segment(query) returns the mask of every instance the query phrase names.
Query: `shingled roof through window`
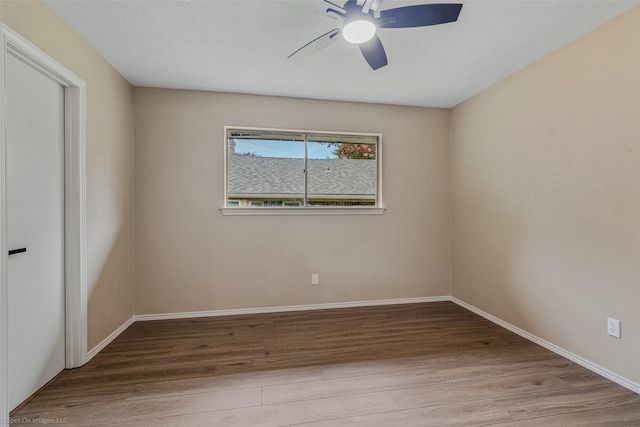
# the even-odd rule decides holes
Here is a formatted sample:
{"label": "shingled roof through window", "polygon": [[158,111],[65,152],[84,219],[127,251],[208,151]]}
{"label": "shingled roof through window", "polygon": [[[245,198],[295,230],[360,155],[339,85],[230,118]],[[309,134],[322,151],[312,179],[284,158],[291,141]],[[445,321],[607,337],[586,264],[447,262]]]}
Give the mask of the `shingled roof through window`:
{"label": "shingled roof through window", "polygon": [[[264,157],[229,153],[228,164],[228,195],[259,195],[264,194],[299,195],[304,192],[304,159]],[[376,192],[377,168],[377,162],[370,160],[338,159],[308,159],[309,172],[308,177],[308,196],[352,195],[357,196],[375,196]]]}

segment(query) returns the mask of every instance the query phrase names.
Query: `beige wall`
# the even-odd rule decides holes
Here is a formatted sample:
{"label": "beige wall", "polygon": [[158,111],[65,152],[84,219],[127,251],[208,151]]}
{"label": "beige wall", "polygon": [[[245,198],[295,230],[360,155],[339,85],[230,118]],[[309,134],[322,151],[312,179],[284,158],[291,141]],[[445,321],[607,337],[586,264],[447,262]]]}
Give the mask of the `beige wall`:
{"label": "beige wall", "polygon": [[[134,94],[136,156],[136,314],[196,311],[449,295],[449,274],[448,201],[449,111],[443,110],[217,93],[136,88]],[[366,216],[283,216],[222,217],[224,132],[225,125],[344,131],[379,132],[383,134],[383,186],[385,214]],[[320,286],[310,285],[311,273],[320,273]]]}
{"label": "beige wall", "polygon": [[90,350],[132,316],[134,275],[133,266],[133,93],[131,85],[114,70],[106,61],[85,42],[42,1],[0,1],[0,20],[85,81],[87,85],[87,144],[86,151],[87,185],[88,311],[88,345]]}
{"label": "beige wall", "polygon": [[[455,297],[634,381],[640,381],[640,8],[635,8],[457,107],[452,112],[452,292]],[[622,320],[622,340],[606,336],[606,316]]]}

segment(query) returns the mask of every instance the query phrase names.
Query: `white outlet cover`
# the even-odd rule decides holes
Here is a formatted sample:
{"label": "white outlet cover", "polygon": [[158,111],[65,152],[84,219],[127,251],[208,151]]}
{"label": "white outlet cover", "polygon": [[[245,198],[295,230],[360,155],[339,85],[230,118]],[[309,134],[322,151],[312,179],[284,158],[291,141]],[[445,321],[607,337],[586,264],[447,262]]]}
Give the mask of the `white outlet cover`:
{"label": "white outlet cover", "polygon": [[619,338],[621,337],[620,330],[620,321],[616,319],[611,318],[607,318],[607,331],[608,335]]}

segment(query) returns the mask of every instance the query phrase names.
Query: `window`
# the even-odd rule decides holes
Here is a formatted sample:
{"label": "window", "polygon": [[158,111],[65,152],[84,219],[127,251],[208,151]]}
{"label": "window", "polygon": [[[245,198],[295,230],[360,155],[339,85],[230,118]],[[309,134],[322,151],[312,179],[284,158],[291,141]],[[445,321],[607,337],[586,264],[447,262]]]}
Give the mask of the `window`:
{"label": "window", "polygon": [[264,210],[278,208],[303,210],[309,208],[380,208],[380,135],[276,130],[243,128],[225,128],[226,136],[226,208],[260,208]]}

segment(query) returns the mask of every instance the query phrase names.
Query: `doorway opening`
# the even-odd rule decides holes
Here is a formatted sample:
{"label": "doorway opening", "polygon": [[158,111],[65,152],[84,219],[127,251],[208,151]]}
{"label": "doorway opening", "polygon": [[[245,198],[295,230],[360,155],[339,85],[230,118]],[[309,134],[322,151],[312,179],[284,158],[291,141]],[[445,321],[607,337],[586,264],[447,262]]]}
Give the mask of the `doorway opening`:
{"label": "doorway opening", "polygon": [[[64,250],[65,330],[65,368],[81,367],[87,360],[87,281],[86,258],[86,165],[85,160],[86,86],[85,82],[4,24],[0,23],[0,99],[5,99],[4,91],[7,86],[6,63],[9,55],[13,56],[62,86],[64,93]],[[8,254],[7,239],[7,187],[6,128],[6,104],[0,105],[0,326],[0,424],[9,418],[8,387],[8,310],[9,304],[7,271]]]}

